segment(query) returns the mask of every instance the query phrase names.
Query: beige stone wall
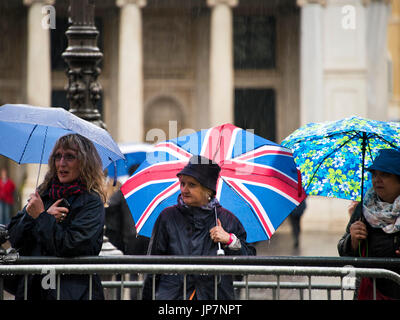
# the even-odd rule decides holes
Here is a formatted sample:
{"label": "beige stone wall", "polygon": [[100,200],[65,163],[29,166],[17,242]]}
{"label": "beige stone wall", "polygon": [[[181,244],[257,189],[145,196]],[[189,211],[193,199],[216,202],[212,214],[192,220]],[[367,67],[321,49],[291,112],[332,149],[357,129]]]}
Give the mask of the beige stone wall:
{"label": "beige stone wall", "polygon": [[394,120],[400,120],[400,1],[396,0],[391,0],[391,16],[389,21],[388,30],[388,42],[389,58],[392,69],[390,75],[390,79],[391,83],[390,90],[389,113],[389,117]]}

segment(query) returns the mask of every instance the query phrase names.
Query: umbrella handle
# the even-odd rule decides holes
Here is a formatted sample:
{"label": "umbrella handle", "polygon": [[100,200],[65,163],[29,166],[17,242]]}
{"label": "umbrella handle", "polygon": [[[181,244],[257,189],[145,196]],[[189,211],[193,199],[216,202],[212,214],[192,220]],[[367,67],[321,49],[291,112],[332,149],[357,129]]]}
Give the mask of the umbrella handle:
{"label": "umbrella handle", "polygon": [[297,169],[298,185],[298,197],[300,198],[302,195],[303,188],[302,187],[302,179],[300,170]]}
{"label": "umbrella handle", "polygon": [[221,248],[221,245],[219,241],[218,244],[219,249],[217,251],[217,256],[224,256],[225,254],[224,250]]}
{"label": "umbrella handle", "polygon": [[[224,256],[225,254],[224,250],[221,248],[221,244],[219,241],[218,244],[217,256]],[[214,207],[215,217],[216,223],[216,227],[218,224],[217,220],[218,220],[217,216],[217,212],[216,207]]]}
{"label": "umbrella handle", "polygon": [[114,187],[116,186],[117,180],[117,168],[116,161],[113,161],[109,156],[109,160],[111,160],[113,164],[114,170],[113,186]]}

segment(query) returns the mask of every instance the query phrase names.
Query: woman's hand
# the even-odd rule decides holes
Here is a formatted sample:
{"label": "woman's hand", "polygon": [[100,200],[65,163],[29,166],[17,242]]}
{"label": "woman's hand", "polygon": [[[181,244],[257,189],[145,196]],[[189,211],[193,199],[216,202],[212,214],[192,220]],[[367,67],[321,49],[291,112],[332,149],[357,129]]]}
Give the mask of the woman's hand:
{"label": "woman's hand", "polygon": [[65,218],[69,211],[69,209],[62,206],[59,206],[60,202],[64,200],[62,199],[60,199],[55,202],[54,202],[52,206],[47,209],[47,213],[53,215],[55,218],[57,222],[62,222]]}
{"label": "woman's hand", "polygon": [[366,226],[363,222],[359,221],[355,221],[350,227],[351,242],[353,250],[357,250],[358,246],[360,240],[363,240],[367,238],[368,234]]}
{"label": "woman's hand", "polygon": [[210,236],[213,241],[217,243],[218,242],[224,244],[228,243],[230,238],[230,234],[226,232],[223,228],[220,220],[218,218],[217,220],[217,226],[213,227],[210,231]]}
{"label": "woman's hand", "polygon": [[26,210],[29,215],[35,219],[44,211],[44,205],[42,200],[40,196],[37,191],[34,193],[30,194],[29,199],[28,197],[28,202],[26,206]]}

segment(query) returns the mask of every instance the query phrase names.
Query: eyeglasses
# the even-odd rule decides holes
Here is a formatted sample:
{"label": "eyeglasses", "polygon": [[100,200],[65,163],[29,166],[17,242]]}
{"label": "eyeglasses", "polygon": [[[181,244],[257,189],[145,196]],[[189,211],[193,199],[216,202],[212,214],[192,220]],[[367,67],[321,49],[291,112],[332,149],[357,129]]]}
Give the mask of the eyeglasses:
{"label": "eyeglasses", "polygon": [[55,162],[56,161],[61,161],[62,157],[65,161],[70,162],[71,162],[77,159],[78,158],[74,155],[69,153],[62,155],[64,154],[58,153],[54,155]]}

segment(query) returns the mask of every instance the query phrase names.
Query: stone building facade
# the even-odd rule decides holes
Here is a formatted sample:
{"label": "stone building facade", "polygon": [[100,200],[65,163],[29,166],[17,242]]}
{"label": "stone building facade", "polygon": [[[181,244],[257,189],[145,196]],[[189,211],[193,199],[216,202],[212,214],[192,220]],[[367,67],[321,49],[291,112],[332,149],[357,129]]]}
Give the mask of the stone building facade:
{"label": "stone building facade", "polygon": [[[298,127],[309,122],[334,120],[353,114],[380,120],[399,120],[399,8],[397,0],[333,0],[97,0],[96,5],[96,25],[100,32],[99,46],[104,55],[99,80],[103,88],[102,98],[99,107],[108,130],[117,142],[154,142],[184,134],[186,129],[197,130],[228,122],[241,126],[278,143]],[[68,25],[68,0],[1,0],[0,5],[0,28],[2,36],[0,43],[0,103],[25,103],[44,106],[68,106],[64,90],[67,80],[61,53],[66,49],[67,41],[64,34]],[[337,224],[343,225],[343,202],[310,199],[318,210],[309,209],[309,225],[318,225],[323,221],[330,228]],[[24,166],[23,170],[5,159],[0,159],[1,163],[9,167],[14,178],[21,186],[25,180],[25,194],[32,190],[37,172],[36,165]],[[322,207],[328,213],[322,220],[317,216]]]}

